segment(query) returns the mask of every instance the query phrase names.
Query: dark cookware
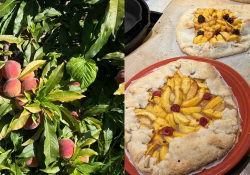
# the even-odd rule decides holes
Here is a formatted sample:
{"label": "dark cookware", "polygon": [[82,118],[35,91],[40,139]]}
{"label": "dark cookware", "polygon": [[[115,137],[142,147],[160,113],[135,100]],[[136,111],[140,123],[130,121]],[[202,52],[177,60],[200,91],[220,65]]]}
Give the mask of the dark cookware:
{"label": "dark cookware", "polygon": [[144,0],[135,0],[140,4],[142,11],[142,20],[136,24],[133,28],[126,33],[125,34],[125,54],[127,55],[129,54],[142,44],[142,43],[146,36],[148,27],[149,27],[150,23],[150,11],[147,5]]}
{"label": "dark cookware", "polygon": [[126,33],[132,29],[133,29],[134,26],[141,21],[142,17],[142,11],[141,6],[137,0],[126,0],[125,3],[125,33]]}

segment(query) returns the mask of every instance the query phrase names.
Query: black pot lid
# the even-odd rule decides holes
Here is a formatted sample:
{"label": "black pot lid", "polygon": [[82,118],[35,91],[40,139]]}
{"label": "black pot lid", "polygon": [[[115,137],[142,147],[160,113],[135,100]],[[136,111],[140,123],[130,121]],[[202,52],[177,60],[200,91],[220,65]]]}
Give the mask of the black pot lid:
{"label": "black pot lid", "polygon": [[142,9],[140,3],[139,3],[135,0],[125,0],[125,33],[126,33],[132,29],[137,23],[141,21],[142,17]]}

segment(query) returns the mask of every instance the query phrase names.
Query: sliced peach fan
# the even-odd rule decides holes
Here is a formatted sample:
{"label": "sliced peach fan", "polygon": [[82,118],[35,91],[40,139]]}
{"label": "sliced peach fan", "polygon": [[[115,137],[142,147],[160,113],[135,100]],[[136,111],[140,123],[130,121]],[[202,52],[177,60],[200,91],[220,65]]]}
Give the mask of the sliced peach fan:
{"label": "sliced peach fan", "polygon": [[169,143],[176,137],[182,137],[193,132],[199,131],[202,128],[206,128],[214,122],[214,120],[222,118],[222,111],[226,108],[225,103],[222,97],[213,95],[210,92],[204,80],[200,79],[195,79],[187,76],[183,76],[178,70],[174,75],[174,77],[168,77],[167,82],[163,87],[154,92],[149,92],[148,106],[144,109],[136,109],[134,110],[140,124],[140,129],[149,128],[154,130],[154,135],[151,137],[151,141],[147,145],[146,157],[148,155],[157,159],[154,165],[157,165],[161,161],[165,159],[165,156],[168,152]]}
{"label": "sliced peach fan", "polygon": [[219,41],[229,42],[232,41],[240,42],[241,38],[240,34],[240,30],[242,26],[242,20],[234,16],[234,13],[228,10],[218,10],[211,8],[209,9],[199,9],[195,12],[194,16],[195,30],[196,37],[194,38],[193,43],[196,44],[200,45],[203,43],[209,42],[211,43]]}

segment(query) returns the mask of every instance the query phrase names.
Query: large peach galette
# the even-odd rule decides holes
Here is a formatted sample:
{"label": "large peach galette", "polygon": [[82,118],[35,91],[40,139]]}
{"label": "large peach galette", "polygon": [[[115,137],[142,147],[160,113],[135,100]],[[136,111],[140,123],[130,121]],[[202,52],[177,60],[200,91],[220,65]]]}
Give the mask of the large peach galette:
{"label": "large peach galette", "polygon": [[249,9],[247,10],[241,7],[236,6],[231,9],[218,8],[192,9],[186,11],[180,18],[177,25],[176,33],[177,37],[177,41],[182,51],[188,55],[208,57],[213,59],[232,55],[244,52],[250,48],[250,18]]}
{"label": "large peach galette", "polygon": [[125,103],[126,107],[125,112],[125,137],[126,149],[131,156],[134,165],[139,171],[157,175],[184,174],[197,170],[214,161],[223,158],[231,149],[236,141],[239,126],[237,116],[237,107],[232,98],[231,92],[223,83],[219,75],[213,66],[207,63],[190,60],[181,59],[168,64],[140,79],[133,83],[128,89],[126,94]]}

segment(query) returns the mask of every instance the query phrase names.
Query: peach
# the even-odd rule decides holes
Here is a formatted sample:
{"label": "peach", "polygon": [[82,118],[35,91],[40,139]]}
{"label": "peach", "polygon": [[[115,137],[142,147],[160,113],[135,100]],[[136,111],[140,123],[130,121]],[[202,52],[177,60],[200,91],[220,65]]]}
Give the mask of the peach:
{"label": "peach", "polygon": [[8,97],[14,97],[18,95],[21,91],[21,82],[17,79],[9,79],[4,85],[3,90],[4,94]]}
{"label": "peach", "polygon": [[115,78],[118,84],[120,84],[124,82],[124,79],[125,75],[124,70],[120,70],[116,77]]}
{"label": "peach", "polygon": [[27,161],[26,164],[28,167],[38,167],[38,161],[37,157],[31,157],[30,160]]}
{"label": "peach", "polygon": [[25,80],[22,82],[22,92],[26,91],[27,92],[32,92],[32,88],[33,89],[37,87],[39,82],[38,83],[38,79],[34,78],[30,78]]}
{"label": "peach", "polygon": [[14,78],[18,78],[19,74],[20,76],[21,70],[21,66],[18,62],[14,61],[7,61],[3,68],[2,69],[2,73],[3,75],[7,80],[10,79]]}
{"label": "peach", "polygon": [[80,159],[82,162],[89,163],[89,157],[81,157]]}
{"label": "peach", "polygon": [[23,81],[30,78],[34,78],[35,76],[34,72],[32,72],[27,75],[21,78],[20,81]]}
{"label": "peach", "polygon": [[81,87],[79,86],[81,86],[79,82],[75,81],[76,82],[72,82],[67,85],[68,86],[73,86],[73,85]]}
{"label": "peach", "polygon": [[80,118],[77,112],[75,111],[73,111],[70,113],[72,117],[73,116],[78,122],[80,122]]}
{"label": "peach", "polygon": [[72,156],[74,152],[74,147],[75,145],[73,141],[67,138],[63,139],[62,138],[59,142],[59,152],[61,157],[68,159],[68,158],[72,157]]}
{"label": "peach", "polygon": [[27,103],[22,102],[21,99],[26,97],[25,96],[24,94],[19,94],[15,99],[15,103],[16,105],[19,109],[23,109],[23,106],[27,105],[25,104]]}
{"label": "peach", "polygon": [[37,125],[33,120],[32,117],[29,117],[29,118],[23,128],[26,130],[32,130],[36,128],[40,125],[41,118],[41,114],[39,113],[38,112],[39,117],[37,121]]}
{"label": "peach", "polygon": [[2,79],[2,69],[0,69],[0,82]]}

